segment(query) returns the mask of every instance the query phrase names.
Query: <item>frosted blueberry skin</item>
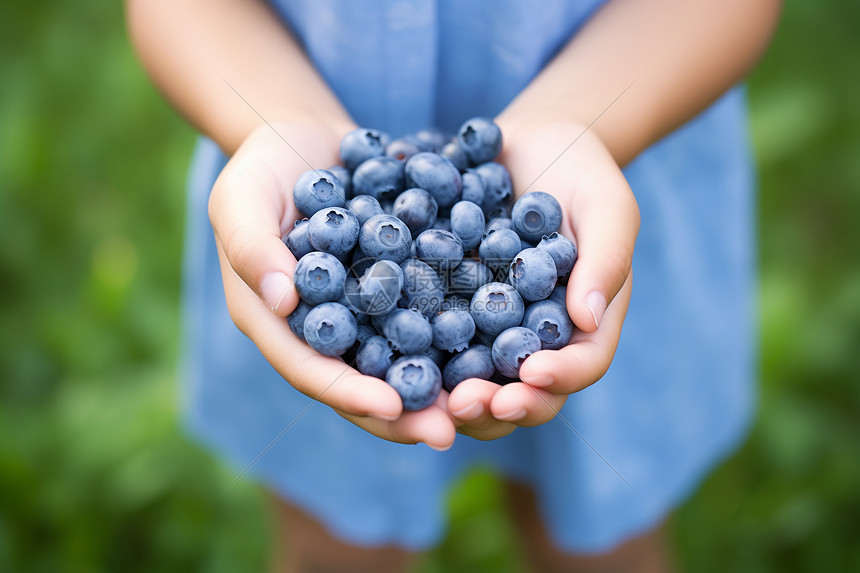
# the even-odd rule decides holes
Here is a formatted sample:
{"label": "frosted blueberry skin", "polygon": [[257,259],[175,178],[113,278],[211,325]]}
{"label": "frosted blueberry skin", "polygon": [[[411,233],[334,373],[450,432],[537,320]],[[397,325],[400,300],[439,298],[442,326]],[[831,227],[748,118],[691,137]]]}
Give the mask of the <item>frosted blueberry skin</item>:
{"label": "frosted blueberry skin", "polygon": [[470,251],[480,244],[485,224],[485,220],[484,213],[478,205],[469,201],[460,201],[451,206],[450,219],[452,231],[460,240],[465,251]]}
{"label": "frosted blueberry skin", "polygon": [[356,369],[363,374],[381,379],[385,379],[388,369],[394,361],[394,353],[384,337],[377,335],[373,335],[364,339],[361,343],[356,353]]}
{"label": "frosted blueberry skin", "polygon": [[326,302],[311,309],[305,318],[304,325],[304,333],[306,342],[318,352],[327,356],[340,356],[347,352],[355,343],[357,336],[357,324],[355,318],[347,308],[337,302]]}
{"label": "frosted blueberry skin", "polygon": [[566,286],[557,284],[551,293],[547,298],[547,300],[551,300],[561,305],[566,307]]}
{"label": "frosted blueberry skin", "polygon": [[302,174],[295,183],[293,191],[293,199],[298,210],[306,217],[310,217],[319,210],[330,207],[343,207],[345,203],[345,192],[342,182],[331,172],[324,170],[311,170]]}
{"label": "frosted blueberry skin", "polygon": [[444,283],[435,271],[428,265],[422,261],[412,257],[399,265],[404,275],[404,281],[402,291],[403,295],[399,303],[400,308],[414,309],[429,318],[440,311],[446,292]]}
{"label": "frosted blueberry skin", "polygon": [[357,195],[348,202],[348,208],[355,214],[359,221],[362,226],[367,220],[376,215],[384,214],[384,210],[377,199],[369,195]]}
{"label": "frosted blueberry skin", "polygon": [[353,191],[355,195],[368,195],[372,196],[382,203],[393,200],[405,189],[404,166],[400,161],[386,156],[370,158],[357,167],[352,176]]}
{"label": "frosted blueberry skin", "polygon": [[316,250],[326,252],[339,257],[349,254],[357,243],[359,235],[359,224],[358,219],[353,212],[341,207],[332,207],[319,210],[311,217],[308,223],[308,240]]}
{"label": "frosted blueberry skin", "polygon": [[297,260],[314,249],[309,240],[308,235],[308,219],[296,220],[294,227],[283,240],[285,244]]}
{"label": "frosted blueberry skin", "polygon": [[434,153],[422,152],[411,157],[405,164],[406,185],[410,188],[416,187],[427,190],[434,198],[440,207],[447,207],[452,205],[460,199],[462,188],[462,181],[460,173],[454,165],[447,159]]}
{"label": "frosted blueberry skin", "polygon": [[472,171],[467,171],[461,175],[462,181],[462,190],[461,201],[468,201],[480,206],[483,201],[485,193],[485,188],[483,180],[478,174]]}
{"label": "frosted blueberry skin", "polygon": [[445,366],[442,373],[444,389],[450,392],[462,381],[471,378],[476,378],[489,381],[495,372],[495,367],[492,357],[491,347],[481,344],[476,344],[453,356]]}
{"label": "frosted blueberry skin", "polygon": [[555,287],[557,279],[557,271],[553,260],[549,253],[543,250],[535,248],[529,248],[523,250],[514,257],[509,268],[509,277],[510,283],[526,301],[536,301],[546,299]]}
{"label": "frosted blueberry skin", "polygon": [[461,310],[466,312],[470,312],[470,305],[471,297],[467,298],[463,296],[455,294],[448,294],[443,301],[439,312],[444,312],[452,309]]}
{"label": "frosted blueberry skin", "polygon": [[452,228],[450,218],[444,217],[437,217],[436,221],[432,227],[434,229],[442,230],[452,232]]}
{"label": "frosted blueberry skin", "polygon": [[470,312],[478,329],[492,337],[496,336],[507,328],[520,325],[524,314],[525,306],[521,295],[510,285],[498,282],[494,282],[481,286],[472,298],[470,305]]}
{"label": "frosted blueberry skin", "polygon": [[440,152],[440,155],[450,160],[453,165],[461,172],[465,172],[470,165],[469,159],[466,153],[462,148],[457,140],[453,140],[445,145]]}
{"label": "frosted blueberry skin", "polygon": [[294,276],[295,285],[300,298],[310,305],[316,305],[327,302],[337,301],[341,297],[346,277],[346,272],[342,263],[331,254],[322,252],[311,252],[301,258],[296,265]]}
{"label": "frosted blueberry skin", "polygon": [[294,311],[287,317],[287,321],[290,328],[297,337],[305,341],[304,334],[304,319],[313,307],[301,300]]}
{"label": "frosted blueberry skin", "polygon": [[412,309],[396,309],[386,316],[382,329],[382,333],[394,349],[404,354],[421,354],[431,346],[433,339],[433,332],[432,327],[426,317],[416,310]]}
{"label": "frosted blueberry skin", "polygon": [[420,142],[424,145],[426,151],[430,151],[434,153],[439,153],[446,144],[451,138],[451,136],[436,128],[430,128],[426,129],[423,129],[415,133],[412,137]]}
{"label": "frosted blueberry skin", "polygon": [[509,204],[513,195],[510,175],[507,169],[500,164],[492,161],[477,166],[471,170],[482,179],[485,189],[485,194],[481,206],[489,220],[504,213],[504,207]]}
{"label": "frosted blueberry skin", "polygon": [[509,266],[514,257],[522,250],[522,242],[516,232],[510,229],[491,230],[484,234],[478,249],[479,257],[482,263],[494,272],[498,280],[507,280]]}
{"label": "frosted blueberry skin", "polygon": [[509,328],[498,335],[492,345],[492,358],[497,371],[503,376],[514,379],[518,378],[520,368],[524,360],[541,349],[541,342],[537,334],[527,328],[517,326]]}
{"label": "frosted blueberry skin", "polygon": [[396,389],[402,400],[404,410],[409,411],[421,410],[433,404],[441,391],[442,377],[439,368],[430,357],[422,354],[404,356],[394,362],[388,370],[385,381]]}
{"label": "frosted blueberry skin", "polygon": [[367,314],[387,314],[396,308],[401,295],[404,278],[403,272],[397,264],[391,261],[383,260],[375,263],[367,269],[359,281],[359,290],[363,311]]}
{"label": "frosted blueberry skin", "polygon": [[488,222],[485,228],[485,234],[498,230],[510,230],[514,231],[513,222],[509,217],[500,216],[494,218]]}
{"label": "frosted blueberry skin", "polygon": [[533,303],[526,309],[522,325],[537,334],[541,342],[542,349],[558,350],[568,344],[573,334],[574,326],[564,305],[552,300],[547,299]]}
{"label": "frosted blueberry skin", "polygon": [[536,247],[549,253],[556,265],[557,272],[559,277],[564,276],[570,273],[577,259],[578,253],[575,245],[566,237],[556,232],[543,236]]}
{"label": "frosted blueberry skin", "polygon": [[359,345],[363,342],[368,338],[372,336],[378,336],[374,328],[368,324],[359,324],[357,331],[357,336],[356,340]]}
{"label": "frosted blueberry skin", "polygon": [[464,258],[458,266],[449,273],[448,288],[449,293],[456,294],[469,300],[479,288],[483,285],[493,281],[493,274],[491,270],[481,263],[472,259]]}
{"label": "frosted blueberry skin", "polygon": [[431,345],[424,353],[424,355],[428,356],[441,370],[444,366],[446,361],[447,353]]}
{"label": "frosted blueberry skin", "polygon": [[340,180],[344,190],[344,198],[348,200],[349,198],[353,196],[352,189],[352,175],[350,171],[341,165],[336,165],[328,168],[327,170],[336,176]]}
{"label": "frosted blueberry skin", "polygon": [[404,190],[394,201],[391,214],[404,222],[409,228],[413,238],[417,237],[421,232],[432,227],[436,221],[438,210],[438,204],[428,191],[418,188]]}
{"label": "frosted blueberry skin", "polygon": [[415,240],[418,257],[434,269],[441,273],[445,273],[459,265],[463,258],[464,251],[462,243],[458,237],[451,232],[434,229],[428,229],[420,234]]}
{"label": "frosted blueberry skin", "polygon": [[451,310],[434,315],[431,323],[433,334],[432,346],[447,352],[459,352],[467,348],[476,331],[475,323],[469,312],[458,310]]}
{"label": "frosted blueberry skin", "polygon": [[425,143],[419,140],[414,136],[407,136],[405,137],[393,140],[386,146],[385,153],[386,156],[397,160],[404,163],[415,154],[425,151],[429,151]]}
{"label": "frosted blueberry skin", "polygon": [[340,153],[341,161],[348,170],[353,171],[362,163],[371,158],[383,155],[386,142],[387,136],[378,130],[359,128],[346,134],[340,142]]}
{"label": "frosted blueberry skin", "polygon": [[410,232],[406,224],[395,217],[383,214],[374,216],[367,220],[361,228],[359,236],[359,246],[362,252],[368,257],[393,261],[399,264],[410,255],[412,241]]}
{"label": "frosted blueberry skin", "polygon": [[511,217],[515,229],[522,239],[534,244],[540,241],[542,237],[558,231],[562,221],[562,210],[560,204],[551,194],[535,191],[526,194],[520,197],[513,206]]}
{"label": "frosted blueberry skin", "polygon": [[501,130],[491,119],[484,117],[475,117],[465,122],[458,131],[458,142],[469,158],[472,164],[479,164],[491,161],[496,158],[501,151],[503,143]]}

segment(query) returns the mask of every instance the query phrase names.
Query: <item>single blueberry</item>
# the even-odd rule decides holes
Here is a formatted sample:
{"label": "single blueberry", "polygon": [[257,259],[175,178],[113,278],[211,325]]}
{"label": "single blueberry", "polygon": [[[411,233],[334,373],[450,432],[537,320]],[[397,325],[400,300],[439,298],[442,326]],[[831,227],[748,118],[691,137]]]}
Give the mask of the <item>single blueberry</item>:
{"label": "single blueberry", "polygon": [[352,178],[353,190],[355,195],[369,195],[374,197],[382,203],[386,201],[392,201],[405,189],[404,166],[400,161],[386,156],[370,158],[357,167]]}
{"label": "single blueberry", "polygon": [[410,252],[412,243],[411,234],[405,223],[393,216],[384,214],[374,216],[367,220],[361,228],[359,238],[359,245],[361,250],[366,256],[378,259],[390,260],[399,263],[406,259]]}
{"label": "single blueberry", "polygon": [[389,368],[394,361],[394,353],[387,341],[384,337],[377,335],[373,335],[366,338],[360,345],[356,354],[356,367],[358,371],[365,375],[372,376],[377,378],[384,379]]}
{"label": "single blueberry", "polygon": [[453,165],[461,172],[466,171],[470,164],[469,159],[465,151],[460,145],[458,140],[455,140],[448,143],[441,150],[440,155],[450,160]]}
{"label": "single blueberry", "polygon": [[284,239],[284,242],[297,261],[306,254],[314,250],[308,238],[308,218],[295,221],[294,227]]}
{"label": "single blueberry", "polygon": [[297,337],[304,340],[304,319],[313,307],[301,300],[294,311],[287,317],[287,321],[290,328]]}
{"label": "single blueberry", "polygon": [[416,187],[427,190],[434,198],[440,207],[451,206],[460,199],[462,188],[462,180],[459,172],[455,166],[447,159],[434,153],[422,152],[411,157],[405,165],[406,185],[411,188]]}
{"label": "single blueberry", "polygon": [[438,208],[436,201],[428,191],[418,188],[413,188],[404,191],[395,199],[391,214],[404,222],[409,227],[413,239],[424,230],[432,227],[436,220]]}
{"label": "single blueberry", "polygon": [[577,259],[577,250],[575,245],[566,237],[556,232],[554,232],[549,235],[544,235],[536,247],[550,254],[556,265],[558,276],[564,276],[570,273]]}
{"label": "single blueberry", "polygon": [[304,333],[307,343],[318,352],[327,356],[341,356],[355,343],[357,336],[357,324],[355,318],[346,307],[335,302],[326,302],[315,307],[309,311],[304,322]]}
{"label": "single blueberry", "polygon": [[526,309],[522,325],[536,333],[540,339],[542,349],[558,350],[568,344],[573,334],[574,327],[569,315],[565,306],[555,301],[547,299],[533,303]]}
{"label": "single blueberry", "polygon": [[549,235],[557,231],[562,221],[562,208],[556,199],[548,193],[536,191],[521,196],[514,204],[511,217],[515,229],[522,239],[536,244],[545,235]]}
{"label": "single blueberry", "polygon": [[441,218],[437,217],[436,221],[432,227],[432,228],[446,231],[451,232],[452,230],[451,225],[450,218]]}
{"label": "single blueberry", "polygon": [[566,307],[566,286],[561,285],[557,284],[547,299],[554,301],[559,304]]}
{"label": "single blueberry", "polygon": [[360,248],[354,251],[350,261],[349,271],[355,278],[360,279],[364,274],[368,268],[378,261],[376,258],[365,255]]}
{"label": "single blueberry", "polygon": [[354,315],[365,314],[366,310],[364,303],[361,296],[360,284],[358,279],[348,276],[345,280],[343,287],[343,292],[341,297],[336,301],[349,309]]}
{"label": "single blueberry", "polygon": [[392,348],[404,354],[410,354],[423,353],[433,342],[433,329],[427,318],[415,309],[394,309],[386,318],[383,325],[383,335],[391,344]]}
{"label": "single blueberry", "polygon": [[442,377],[439,368],[429,356],[419,354],[405,356],[395,361],[388,370],[385,381],[397,390],[403,402],[403,408],[407,411],[414,411],[423,409],[433,404],[441,391]]}
{"label": "single blueberry", "polygon": [[385,143],[386,136],[377,130],[358,128],[346,134],[340,142],[340,156],[343,163],[348,170],[353,171],[362,163],[370,158],[380,156],[384,154]]}
{"label": "single blueberry", "polygon": [[489,221],[485,228],[485,233],[488,233],[492,231],[505,229],[510,230],[514,230],[513,221],[508,217],[500,216],[496,217]]}
{"label": "single blueberry", "polygon": [[336,256],[341,256],[351,252],[357,243],[359,234],[359,222],[355,214],[345,208],[332,207],[319,210],[310,218],[308,225],[308,237],[311,244],[316,250],[327,252]]}
{"label": "single blueberry", "polygon": [[343,207],[345,203],[345,191],[341,182],[334,174],[325,170],[312,170],[304,173],[297,179],[293,191],[293,199],[297,208],[304,216],[309,217],[321,209],[332,207]]}
{"label": "single blueberry", "polygon": [[492,358],[497,371],[504,376],[515,379],[519,376],[519,371],[522,364],[527,358],[541,349],[541,341],[537,334],[527,328],[515,326],[507,329],[498,335],[492,345]]}
{"label": "single blueberry", "polygon": [[424,145],[427,151],[438,153],[441,151],[444,145],[452,138],[439,129],[435,128],[430,128],[421,130],[415,133],[413,137]]}
{"label": "single blueberry", "polygon": [[352,189],[352,176],[350,170],[340,165],[336,165],[328,168],[328,171],[335,175],[340,181],[344,189],[344,198],[348,199],[353,196]]}
{"label": "single blueberry", "polygon": [[449,273],[449,292],[460,296],[469,299],[473,296],[477,289],[486,284],[493,281],[493,274],[491,270],[483,264],[472,259],[464,258],[458,266]]}
{"label": "single blueberry", "polygon": [[413,136],[407,136],[403,138],[396,139],[390,142],[385,151],[386,156],[397,160],[404,163],[412,156],[420,152],[430,150],[425,143],[417,139]]}
{"label": "single blueberry", "polygon": [[296,265],[294,276],[294,282],[298,293],[302,300],[312,305],[336,301],[341,297],[346,277],[346,272],[342,263],[331,254],[322,252],[311,252],[302,257]]}
{"label": "single blueberry", "polygon": [[489,162],[479,165],[471,170],[481,178],[484,184],[485,192],[481,206],[488,218],[495,218],[504,212],[504,208],[510,201],[512,197],[512,185],[510,175],[507,169],[499,163],[493,162]]}
{"label": "single blueberry", "polygon": [[503,142],[501,130],[491,119],[484,117],[475,117],[465,122],[458,131],[458,139],[460,146],[464,149],[472,164],[479,164],[491,161],[501,152]]}
{"label": "single blueberry", "polygon": [[528,301],[536,301],[546,299],[555,287],[558,276],[554,261],[548,252],[535,248],[529,248],[522,251],[515,256],[509,267],[509,277],[511,285],[515,287],[523,298]]}
{"label": "single blueberry", "polygon": [[476,378],[484,380],[489,380],[495,372],[495,366],[492,359],[492,352],[490,347],[482,344],[476,344],[453,356],[443,368],[443,387],[450,392],[462,381],[471,378]]}
{"label": "single blueberry", "polygon": [[375,197],[368,195],[359,195],[348,201],[348,207],[357,217],[360,225],[363,225],[367,220],[376,215],[384,214],[383,208]]}
{"label": "single blueberry", "polygon": [[443,351],[438,349],[433,346],[431,346],[423,353],[427,356],[441,369],[443,368],[446,362],[447,358],[447,354]]}
{"label": "single blueberry", "polygon": [[524,312],[524,303],[520,294],[510,285],[497,282],[493,282],[480,287],[473,296],[470,305],[470,312],[476,324],[477,328],[491,336],[495,336],[508,328],[521,324]]}
{"label": "single blueberry", "polygon": [[461,201],[469,201],[481,207],[485,194],[485,188],[483,180],[476,172],[468,171],[461,175],[462,181],[462,190]]}
{"label": "single blueberry", "polygon": [[403,271],[396,263],[386,260],[381,260],[369,267],[359,281],[359,290],[364,312],[371,315],[376,314],[387,314],[396,308],[401,295],[404,279]]}
{"label": "single blueberry", "polygon": [[[359,344],[363,342],[368,338],[372,336],[378,336],[375,330],[372,326],[359,324],[357,331],[357,341]],[[387,340],[386,343],[387,346]]]}
{"label": "single blueberry", "polygon": [[509,266],[514,257],[522,250],[522,243],[515,231],[508,229],[500,229],[498,230],[491,230],[484,234],[478,250],[480,261],[493,271],[498,280],[507,280]]}
{"label": "single blueberry", "polygon": [[467,348],[476,331],[475,323],[469,312],[458,310],[451,310],[435,315],[431,322],[433,337],[433,347],[449,352],[458,352]]}
{"label": "single blueberry", "polygon": [[450,219],[451,223],[452,231],[460,240],[465,251],[470,251],[480,244],[482,236],[484,230],[485,220],[484,214],[480,207],[474,203],[467,201],[459,201],[451,207]]}
{"label": "single blueberry", "polygon": [[415,240],[418,257],[423,261],[439,272],[444,273],[456,267],[462,261],[464,251],[462,243],[458,237],[451,232],[434,229],[428,229],[420,234]]}

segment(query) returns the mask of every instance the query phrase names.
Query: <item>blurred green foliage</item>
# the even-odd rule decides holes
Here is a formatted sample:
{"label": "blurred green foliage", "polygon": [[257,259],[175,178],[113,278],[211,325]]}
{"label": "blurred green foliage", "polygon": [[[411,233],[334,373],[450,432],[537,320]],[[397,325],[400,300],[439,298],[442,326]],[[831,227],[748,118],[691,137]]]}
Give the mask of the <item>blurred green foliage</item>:
{"label": "blurred green foliage", "polygon": [[[178,413],[177,378],[180,265],[185,177],[194,136],[151,88],[128,46],[120,4],[84,0],[74,3],[3,3],[0,13],[0,311],[0,571],[245,571],[265,568],[271,526],[262,492],[245,481],[225,492],[233,474],[183,435]],[[857,247],[860,243],[860,79],[855,62],[860,51],[860,5],[836,0],[789,2],[771,50],[750,81],[752,124],[760,170],[762,375],[760,415],[747,446],[712,475],[672,521],[681,568],[691,571],[860,571],[860,384],[860,268]],[[421,563],[420,571],[517,571],[521,562],[511,524],[505,517],[500,484],[490,475],[476,472],[451,493],[452,530],[448,540]]]}

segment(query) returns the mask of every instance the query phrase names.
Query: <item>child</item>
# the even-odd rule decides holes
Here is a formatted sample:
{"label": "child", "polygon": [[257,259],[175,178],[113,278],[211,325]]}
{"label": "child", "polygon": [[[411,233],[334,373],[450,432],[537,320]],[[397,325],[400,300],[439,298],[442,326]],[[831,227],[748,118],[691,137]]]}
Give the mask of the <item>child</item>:
{"label": "child", "polygon": [[[443,497],[449,482],[475,463],[493,466],[508,479],[518,523],[537,570],[665,570],[656,532],[668,513],[743,436],[753,409],[754,200],[742,91],[731,88],[761,55],[777,18],[779,1],[583,0],[534,3],[438,0],[396,1],[129,0],[132,38],[150,75],[171,101],[203,134],[191,176],[185,288],[189,423],[200,438],[278,493],[288,544],[283,570],[400,570],[416,551],[430,547],[444,535]],[[579,332],[566,349],[536,353],[522,365],[521,382],[504,386],[469,379],[425,411],[404,413],[394,389],[313,351],[292,334],[284,319],[299,302],[291,278],[296,261],[280,241],[298,215],[290,197],[294,180],[310,167],[325,168],[338,163],[338,139],[357,125],[381,129],[395,137],[434,125],[450,131],[475,115],[495,116],[506,141],[500,161],[510,169],[516,193],[539,189],[556,195],[565,210],[564,233],[576,240],[580,256],[567,289],[567,306]]]}

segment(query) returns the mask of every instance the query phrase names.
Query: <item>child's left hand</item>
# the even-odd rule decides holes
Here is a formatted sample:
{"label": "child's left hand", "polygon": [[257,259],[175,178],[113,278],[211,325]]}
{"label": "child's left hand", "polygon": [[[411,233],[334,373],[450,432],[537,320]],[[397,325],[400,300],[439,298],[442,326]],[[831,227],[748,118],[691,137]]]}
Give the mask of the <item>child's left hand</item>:
{"label": "child's left hand", "polygon": [[[501,386],[485,380],[471,379],[461,382],[448,397],[447,407],[460,432],[478,439],[489,440],[504,436],[519,426],[537,426],[555,417],[569,395],[594,383],[606,373],[615,354],[631,293],[631,268],[634,245],[639,228],[639,210],[632,192],[619,167],[597,135],[578,124],[556,123],[526,127],[505,125],[499,121],[505,135],[505,148],[499,159],[510,171],[516,192],[539,190],[551,193],[559,200],[565,214],[560,232],[576,242],[579,257],[567,286],[567,308],[577,329],[569,345],[561,350],[543,350],[528,358],[520,369],[520,381]],[[581,137],[564,151],[581,132]]]}

